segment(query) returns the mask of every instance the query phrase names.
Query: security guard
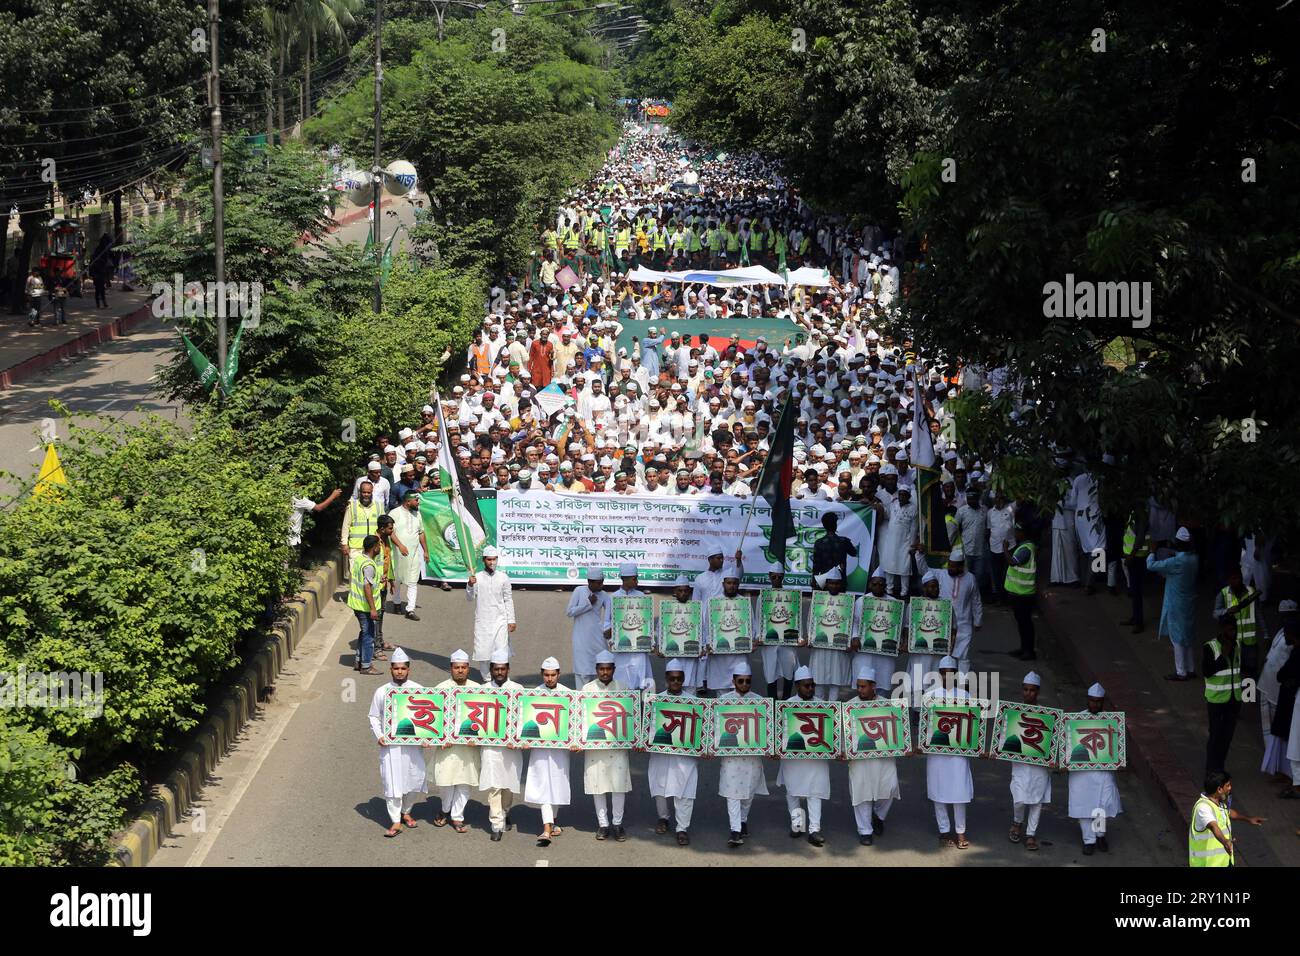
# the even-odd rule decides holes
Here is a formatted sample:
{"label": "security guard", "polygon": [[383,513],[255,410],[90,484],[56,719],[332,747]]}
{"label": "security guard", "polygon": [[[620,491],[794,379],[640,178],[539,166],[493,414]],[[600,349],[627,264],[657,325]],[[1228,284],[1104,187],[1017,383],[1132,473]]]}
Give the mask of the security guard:
{"label": "security guard", "polygon": [[1216,597],[1214,612],[1216,617],[1231,616],[1237,624],[1236,637],[1242,649],[1243,668],[1247,674],[1255,675],[1257,665],[1257,653],[1258,625],[1256,604],[1261,592],[1244,584],[1240,566],[1229,568],[1227,583]]}
{"label": "security guard", "polygon": [[1231,742],[1242,701],[1241,647],[1237,639],[1237,623],[1231,614],[1219,617],[1219,632],[1216,638],[1206,642],[1203,652],[1202,669],[1204,676],[1208,716],[1208,735],[1206,755],[1207,772],[1222,771]]}
{"label": "security guard", "polygon": [[1135,509],[1125,529],[1123,540],[1123,555],[1131,604],[1131,612],[1129,618],[1119,623],[1132,626],[1132,633],[1142,633],[1144,629],[1144,616],[1143,595],[1146,570],[1146,558],[1151,552],[1152,543],[1148,529],[1148,509],[1144,506]]}
{"label": "security guard", "polygon": [[1211,771],[1207,774],[1203,791],[1194,805],[1188,836],[1190,867],[1230,867],[1234,865],[1234,855],[1231,820],[1242,820],[1257,826],[1262,825],[1266,818],[1246,816],[1231,808],[1231,776],[1225,771]]}
{"label": "security guard", "polygon": [[1008,653],[1022,660],[1032,660],[1036,659],[1035,646],[1035,633],[1032,616],[1036,593],[1036,543],[1027,540],[1027,532],[1024,524],[1018,523],[1014,527],[1015,545],[1007,547],[1007,567],[1004,586],[1016,622],[1021,643],[1021,647]]}

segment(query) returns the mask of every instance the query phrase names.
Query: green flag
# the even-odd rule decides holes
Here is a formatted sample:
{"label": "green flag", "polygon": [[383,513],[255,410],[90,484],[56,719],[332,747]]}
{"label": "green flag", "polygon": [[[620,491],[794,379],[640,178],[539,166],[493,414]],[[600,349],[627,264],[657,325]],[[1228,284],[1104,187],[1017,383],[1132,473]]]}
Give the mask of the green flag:
{"label": "green flag", "polygon": [[233,388],[233,381],[238,369],[238,357],[244,326],[242,320],[238,326],[233,340],[229,347],[224,373],[222,377],[222,384],[225,394],[230,394]]}
{"label": "green flag", "polygon": [[210,389],[216,382],[218,378],[218,370],[197,348],[183,331],[181,335],[192,363],[199,378],[199,384],[206,389]]}

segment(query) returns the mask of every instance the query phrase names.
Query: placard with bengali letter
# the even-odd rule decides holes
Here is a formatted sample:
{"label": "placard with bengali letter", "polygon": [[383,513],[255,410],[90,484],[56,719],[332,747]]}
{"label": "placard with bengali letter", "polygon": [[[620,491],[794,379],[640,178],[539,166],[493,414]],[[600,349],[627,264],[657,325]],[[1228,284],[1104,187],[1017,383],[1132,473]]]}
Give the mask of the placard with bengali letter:
{"label": "placard with bengali letter", "polygon": [[773,701],[767,698],[747,699],[722,696],[711,700],[710,732],[710,751],[717,756],[767,756],[773,753]]}
{"label": "placard with bengali letter", "polygon": [[909,639],[907,648],[909,653],[947,655],[951,650],[952,605],[950,600],[913,597],[909,599],[908,614]]}
{"label": "placard with bengali letter", "polygon": [[572,691],[534,689],[514,692],[510,722],[510,743],[521,748],[535,749],[539,748],[568,749],[572,740]]}
{"label": "placard with bengali letter", "polygon": [[1089,770],[1116,770],[1126,766],[1126,721],[1124,712],[1103,712],[1095,714],[1084,712],[1068,712],[1062,715],[1061,739],[1059,745],[1059,761],[1068,771]]}
{"label": "placard with bengali letter", "polygon": [[710,699],[693,697],[664,695],[647,697],[644,702],[642,744],[646,752],[692,756],[699,756],[707,752],[708,740]]}
{"label": "placard with bengali letter", "polygon": [[497,746],[505,746],[509,741],[509,724],[512,698],[516,691],[465,686],[449,688],[445,716],[447,734],[446,741],[453,744]]}
{"label": "placard with bengali letter", "polygon": [[441,746],[445,739],[444,709],[446,702],[446,690],[391,688],[386,695],[383,708],[383,721],[384,739],[393,744],[427,746]]}
{"label": "placard with bengali letter", "polygon": [[709,600],[710,652],[721,654],[749,654],[753,648],[753,632],[752,609],[748,596],[740,595],[733,598],[715,596]]}
{"label": "placard with bengali letter", "polygon": [[832,595],[824,591],[814,591],[812,595],[809,628],[811,633],[809,643],[811,647],[847,651],[851,641],[854,613],[854,595],[847,593]]}
{"label": "placard with bengali letter", "polygon": [[903,601],[892,600],[866,595],[862,598],[859,634],[861,652],[896,657],[901,653],[902,631],[905,605]]}
{"label": "placard with bengali letter", "polygon": [[925,754],[941,754],[972,757],[983,752],[986,735],[984,715],[988,707],[988,702],[980,699],[963,697],[926,697],[922,700],[918,730],[918,750]]}
{"label": "placard with bengali letter", "polygon": [[573,742],[585,750],[618,749],[632,749],[639,745],[641,730],[641,692],[637,690],[618,691],[581,691],[574,694],[571,721],[573,729]]}
{"label": "placard with bengali letter", "polygon": [[997,759],[1043,767],[1053,767],[1056,760],[1063,712],[1057,709],[1009,701],[1001,701],[998,706],[990,742],[990,755]]}
{"label": "placard with bengali letter", "polygon": [[775,739],[776,753],[779,757],[791,759],[836,759],[841,751],[841,703],[833,701],[811,700],[782,700],[775,703]]}
{"label": "placard with bengali letter", "polygon": [[673,598],[664,598],[659,601],[659,651],[666,657],[698,657],[701,652],[703,605],[701,601],[695,600],[680,602]]}
{"label": "placard with bengali letter", "polygon": [[767,588],[759,592],[760,632],[762,643],[772,645],[797,645],[803,636],[803,593],[795,590]]}
{"label": "placard with bengali letter", "polygon": [[652,596],[614,596],[611,600],[611,632],[612,650],[617,653],[649,653],[654,649],[653,600]]}
{"label": "placard with bengali letter", "polygon": [[865,759],[906,756],[911,750],[910,712],[905,699],[879,697],[867,702],[856,697],[842,703],[843,745],[844,755],[851,759]]}

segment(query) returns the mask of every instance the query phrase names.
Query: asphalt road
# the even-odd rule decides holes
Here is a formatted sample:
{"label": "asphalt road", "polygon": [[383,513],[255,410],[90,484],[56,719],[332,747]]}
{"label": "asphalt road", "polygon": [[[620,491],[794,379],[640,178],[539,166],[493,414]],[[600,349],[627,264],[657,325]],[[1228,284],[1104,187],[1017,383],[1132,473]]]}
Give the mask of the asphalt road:
{"label": "asphalt road", "polygon": [[[365,718],[373,691],[385,678],[356,676],[350,668],[356,623],[346,608],[336,602],[305,638],[275,692],[203,794],[197,814],[185,820],[156,857],[153,865],[260,866],[299,865],[509,865],[513,866],[776,865],[1139,866],[1185,864],[1185,840],[1135,773],[1119,774],[1125,813],[1110,823],[1110,853],[1081,856],[1077,822],[1064,817],[1068,786],[1063,772],[1053,778],[1053,801],[1039,828],[1041,851],[1032,853],[1006,839],[1010,819],[1009,764],[990,760],[974,760],[975,800],[968,809],[969,850],[940,847],[931,803],[925,799],[924,757],[900,762],[901,797],[889,815],[887,834],[869,848],[857,844],[844,765],[832,766],[832,799],[823,808],[824,848],[789,838],[783,791],[775,786],[777,763],[772,761],[766,774],[770,796],[757,798],[750,819],[751,836],[743,849],[728,849],[725,802],[717,796],[717,761],[703,761],[689,848],[653,832],[656,817],[646,780],[646,755],[633,754],[633,789],[627,803],[627,843],[594,841],[595,822],[591,799],[582,794],[581,756],[570,763],[575,802],[558,813],[566,832],[545,849],[535,846],[541,818],[537,809],[515,806],[513,829],[500,844],[488,841],[486,804],[471,801],[466,818],[473,830],[463,835],[430,826],[438,800],[421,801],[414,812],[421,826],[392,840],[382,838],[387,819],[379,788],[377,747]],[[430,686],[446,678],[449,653],[470,644],[472,609],[460,588],[447,594],[427,585],[420,588],[420,623],[388,615],[385,637],[411,654],[413,679]],[[567,594],[548,589],[516,590],[515,680],[533,687],[541,659],[553,653],[567,666],[571,659]],[[991,609],[976,640],[973,668],[1000,670],[1002,697],[1017,696],[1023,668],[999,650],[1015,646],[1013,622],[1008,611]],[[1036,666],[1044,678],[1043,703],[1074,709],[1083,707],[1083,690],[1047,647]]]}

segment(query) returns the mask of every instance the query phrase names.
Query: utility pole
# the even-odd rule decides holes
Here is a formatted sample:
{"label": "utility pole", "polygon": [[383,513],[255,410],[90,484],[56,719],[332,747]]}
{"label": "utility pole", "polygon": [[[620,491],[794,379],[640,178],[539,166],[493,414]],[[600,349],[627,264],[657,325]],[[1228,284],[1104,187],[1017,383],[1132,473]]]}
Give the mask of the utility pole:
{"label": "utility pole", "polygon": [[[210,54],[209,96],[210,100],[213,172],[214,277],[219,289],[224,289],[224,206],[222,168],[222,120],[220,104],[219,59],[219,0],[208,0],[207,4],[209,24],[208,39]],[[217,395],[221,394],[227,359],[227,326],[225,302],[223,297],[218,303],[216,322],[217,328],[217,366],[218,370]]]}
{"label": "utility pole", "polygon": [[373,179],[373,227],[372,232],[375,267],[373,310],[378,315],[382,310],[381,186],[382,182],[381,151],[381,129],[382,83],[383,78],[381,37],[383,21],[383,0],[376,0],[375,11],[374,116],[374,149],[372,175]]}

